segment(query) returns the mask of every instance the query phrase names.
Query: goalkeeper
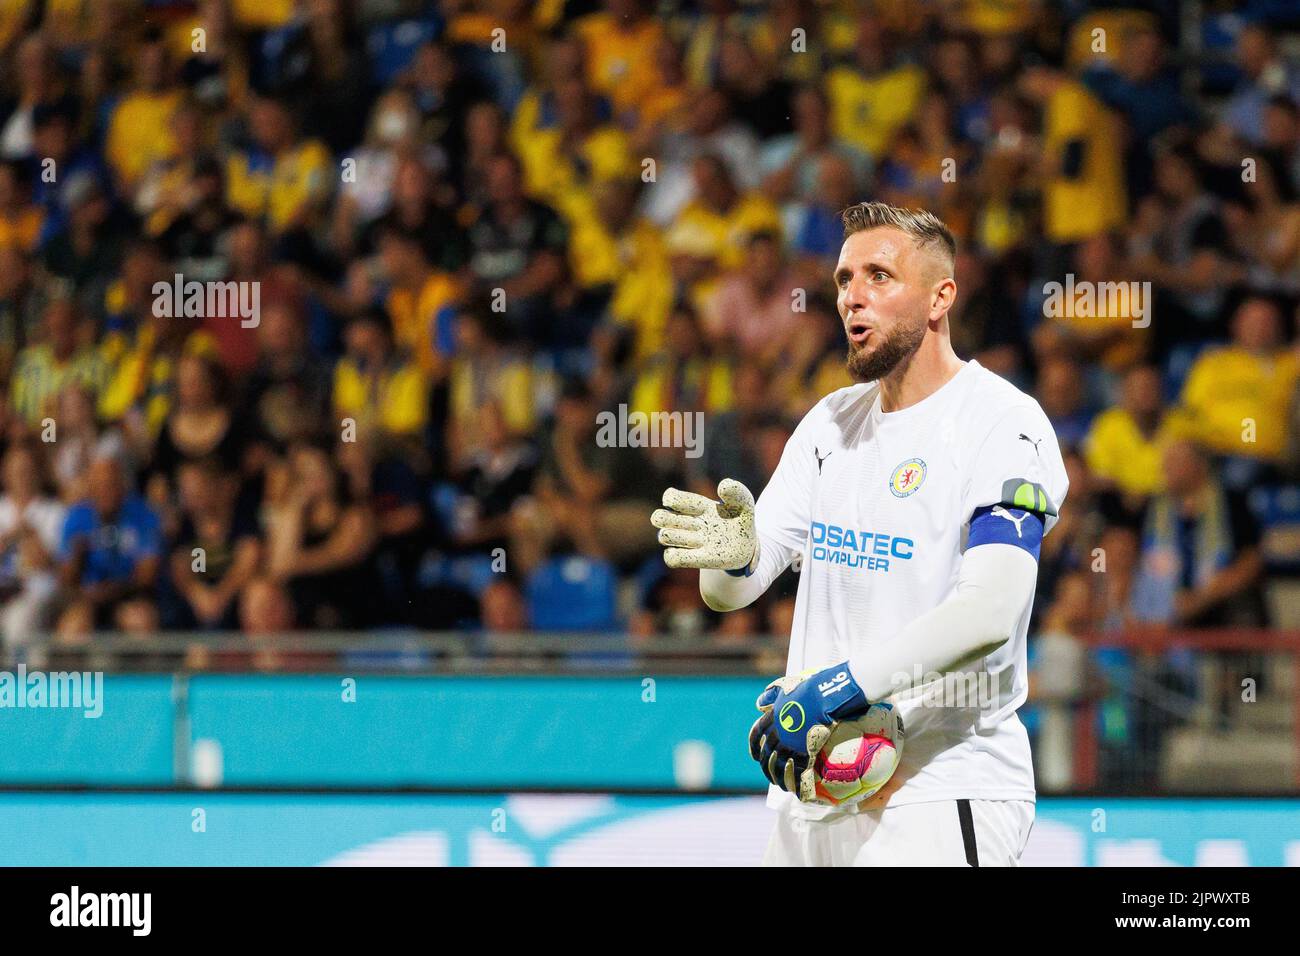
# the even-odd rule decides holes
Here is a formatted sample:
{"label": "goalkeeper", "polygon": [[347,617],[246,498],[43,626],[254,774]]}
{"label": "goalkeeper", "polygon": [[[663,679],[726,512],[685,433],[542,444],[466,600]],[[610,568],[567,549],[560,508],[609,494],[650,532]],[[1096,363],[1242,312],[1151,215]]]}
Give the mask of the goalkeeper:
{"label": "goalkeeper", "polygon": [[[776,680],[759,696],[760,717],[750,732],[751,753],[772,785],[768,802],[779,814],[765,859],[770,864],[898,864],[1013,865],[1019,862],[1033,818],[1034,782],[1027,735],[1015,712],[1027,694],[1025,642],[1042,538],[1054,523],[1068,483],[1052,427],[1035,401],[974,361],[960,360],[951,349],[948,313],[957,292],[951,269],[956,245],[946,227],[930,214],[868,202],[845,211],[845,240],[833,278],[848,345],[847,368],[860,383],[822,398],[797,427],[758,503],[739,481],[722,480],[716,501],[670,488],[652,517],[669,567],[700,568],[700,592],[709,607],[723,612],[747,606],[802,554],[786,677]],[[909,732],[900,767],[882,793],[860,804],[836,809],[813,804],[813,763],[836,721],[859,716],[870,702],[894,696]],[[808,719],[790,731],[772,718],[793,700]]]}

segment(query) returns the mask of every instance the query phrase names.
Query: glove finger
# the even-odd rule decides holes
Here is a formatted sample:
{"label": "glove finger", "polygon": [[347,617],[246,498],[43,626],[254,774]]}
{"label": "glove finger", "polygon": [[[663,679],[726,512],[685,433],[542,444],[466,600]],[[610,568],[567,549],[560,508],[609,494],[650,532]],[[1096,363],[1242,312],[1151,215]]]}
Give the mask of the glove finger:
{"label": "glove finger", "polygon": [[755,705],[759,710],[765,710],[770,711],[781,691],[780,681],[781,677],[769,684],[760,694],[756,700]]}
{"label": "glove finger", "polygon": [[791,750],[778,742],[770,762],[774,782],[779,788],[792,793],[798,793],[798,774],[799,768],[796,764]]}
{"label": "glove finger", "polygon": [[782,771],[782,780],[781,784],[782,789],[794,794],[799,794],[800,792],[798,777],[794,760],[790,759],[785,761]]}
{"label": "glove finger", "polygon": [[831,735],[834,725],[815,724],[808,731],[806,736],[807,746],[807,753],[810,759],[814,759],[824,746]]}
{"label": "glove finger", "polygon": [[700,495],[672,488],[668,488],[664,493],[662,501],[664,507],[682,514],[692,516],[699,516],[704,514],[714,505],[711,500]]}
{"label": "glove finger", "polygon": [[697,532],[667,528],[659,530],[658,539],[660,545],[691,549],[702,547],[704,540],[703,535]]}
{"label": "glove finger", "polygon": [[702,531],[702,523],[699,519],[685,515],[679,514],[662,508],[654,511],[650,519],[653,526],[660,529],[675,529],[689,531]]}
{"label": "glove finger", "polygon": [[689,549],[669,548],[664,550],[663,557],[666,566],[674,569],[698,567],[699,553],[697,549]]}
{"label": "glove finger", "polygon": [[710,561],[715,560],[701,548],[689,548],[669,547],[663,552],[665,564],[670,568],[679,569],[700,569],[712,567]]}
{"label": "glove finger", "polygon": [[799,777],[798,797],[801,802],[808,803],[818,803],[822,802],[816,791],[816,777],[814,768],[807,768]]}
{"label": "glove finger", "polygon": [[792,793],[798,795],[800,800],[804,800],[803,780],[809,769],[811,762],[808,756],[791,750],[785,747],[780,747],[777,755],[783,759],[783,788]]}
{"label": "glove finger", "polygon": [[774,729],[769,729],[762,739],[759,750],[759,764],[769,782],[775,785],[778,778],[773,769],[773,762],[777,756],[776,752],[780,744],[779,736]]}
{"label": "glove finger", "polygon": [[734,479],[727,478],[722,480],[717,487],[720,500],[732,509],[737,510],[753,509],[754,499],[752,494],[744,484]]}
{"label": "glove finger", "polygon": [[770,783],[782,789],[786,789],[783,785],[783,768],[780,762],[779,756],[774,750],[763,765],[765,775]]}
{"label": "glove finger", "polygon": [[779,772],[777,784],[792,793],[798,793],[798,782],[800,775],[811,765],[811,761],[807,754],[795,750],[783,743],[774,728],[771,735],[776,739],[774,748],[776,757],[774,765]]}
{"label": "glove finger", "polygon": [[770,710],[761,714],[751,727],[748,738],[749,750],[752,759],[759,760],[763,741],[772,727],[772,718]]}

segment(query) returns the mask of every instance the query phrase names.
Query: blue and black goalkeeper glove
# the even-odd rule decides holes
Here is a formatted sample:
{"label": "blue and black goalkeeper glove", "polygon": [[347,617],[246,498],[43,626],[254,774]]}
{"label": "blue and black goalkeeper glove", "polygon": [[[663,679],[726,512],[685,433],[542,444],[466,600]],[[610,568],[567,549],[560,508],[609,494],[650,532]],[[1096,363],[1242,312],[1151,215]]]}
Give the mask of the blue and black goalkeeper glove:
{"label": "blue and black goalkeeper glove", "polygon": [[762,714],[752,727],[749,736],[750,753],[771,783],[798,796],[803,803],[816,800],[814,766],[817,755],[825,744],[836,721],[855,719],[869,709],[869,702],[852,677],[847,661],[819,671],[810,670],[779,678],[768,685],[755,702]]}

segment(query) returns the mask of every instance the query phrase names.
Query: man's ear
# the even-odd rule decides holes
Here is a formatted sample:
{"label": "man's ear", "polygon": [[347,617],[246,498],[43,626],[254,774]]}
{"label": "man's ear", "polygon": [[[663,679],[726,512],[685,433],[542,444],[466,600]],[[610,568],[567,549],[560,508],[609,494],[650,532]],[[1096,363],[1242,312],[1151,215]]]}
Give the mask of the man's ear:
{"label": "man's ear", "polygon": [[949,312],[955,302],[956,294],[956,286],[955,281],[950,275],[938,280],[932,288],[932,296],[930,312],[930,320],[935,321],[941,318]]}

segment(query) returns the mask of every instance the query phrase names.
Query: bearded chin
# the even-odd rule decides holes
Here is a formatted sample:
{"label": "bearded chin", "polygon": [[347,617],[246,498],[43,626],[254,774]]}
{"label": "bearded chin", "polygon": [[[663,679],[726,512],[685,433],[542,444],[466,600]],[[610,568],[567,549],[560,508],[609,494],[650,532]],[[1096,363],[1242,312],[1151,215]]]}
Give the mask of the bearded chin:
{"label": "bearded chin", "polygon": [[849,374],[857,382],[869,382],[885,378],[898,367],[901,362],[908,359],[916,352],[924,338],[927,326],[923,323],[914,328],[899,328],[871,352],[850,342],[846,363]]}

